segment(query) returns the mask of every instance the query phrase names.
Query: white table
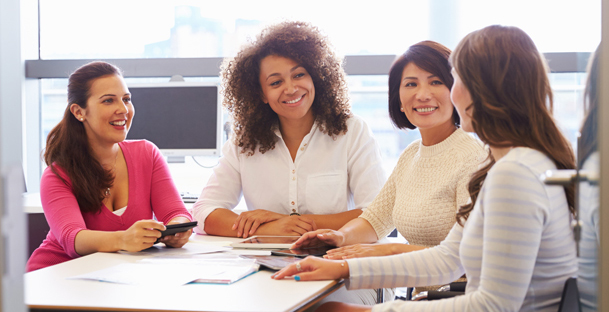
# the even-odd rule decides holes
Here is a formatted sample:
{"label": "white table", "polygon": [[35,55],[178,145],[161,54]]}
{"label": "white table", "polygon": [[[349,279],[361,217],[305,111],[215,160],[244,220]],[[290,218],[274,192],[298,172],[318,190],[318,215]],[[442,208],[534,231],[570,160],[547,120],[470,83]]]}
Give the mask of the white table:
{"label": "white table", "polygon": [[[134,262],[148,256],[113,253],[97,253],[25,274],[25,302],[32,309],[127,311],[295,311],[304,309],[342,286],[342,282],[332,281],[297,282],[292,279],[274,280],[270,278],[272,271],[262,270],[230,285],[198,284],[190,284],[177,287],[161,287],[163,285],[135,286],[84,280],[65,279],[69,277],[90,272],[122,263]],[[189,244],[225,245],[240,239],[203,235],[193,235]],[[242,251],[232,249],[233,253]]]}

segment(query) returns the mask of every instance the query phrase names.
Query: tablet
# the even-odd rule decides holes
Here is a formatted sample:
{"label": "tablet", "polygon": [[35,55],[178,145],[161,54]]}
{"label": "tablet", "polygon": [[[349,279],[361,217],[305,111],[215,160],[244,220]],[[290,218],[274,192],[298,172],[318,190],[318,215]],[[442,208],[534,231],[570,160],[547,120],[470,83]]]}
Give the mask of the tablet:
{"label": "tablet", "polygon": [[265,256],[253,255],[239,255],[243,258],[256,259],[256,263],[257,263],[269,269],[274,270],[280,270],[289,265],[299,261],[303,259],[292,256],[290,257]]}
{"label": "tablet", "polygon": [[302,249],[288,249],[272,250],[271,253],[272,255],[281,256],[293,256],[297,257],[302,258],[309,256],[317,256],[319,257],[325,255],[328,250],[337,248],[333,246],[323,246],[321,247],[317,247]]}
{"label": "tablet", "polygon": [[197,225],[198,221],[194,221],[192,222],[188,222],[184,223],[167,225],[166,230],[162,231],[161,232],[161,237],[160,237],[154,242],[156,243],[160,242],[161,238],[169,235],[173,235],[177,233],[183,232],[193,228]]}
{"label": "tablet", "polygon": [[249,238],[242,241],[230,244],[232,247],[239,248],[266,249],[289,249],[293,243],[297,241],[301,236],[253,236]]}

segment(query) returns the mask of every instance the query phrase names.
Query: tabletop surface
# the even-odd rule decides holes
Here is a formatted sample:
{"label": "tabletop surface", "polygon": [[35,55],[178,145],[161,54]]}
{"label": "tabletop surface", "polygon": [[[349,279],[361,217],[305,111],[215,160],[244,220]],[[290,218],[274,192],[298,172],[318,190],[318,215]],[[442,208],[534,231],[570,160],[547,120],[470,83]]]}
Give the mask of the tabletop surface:
{"label": "tabletop surface", "polygon": [[[30,308],[47,309],[119,310],[138,311],[292,311],[301,309],[311,302],[332,292],[342,286],[342,282],[332,281],[297,282],[292,279],[274,280],[270,277],[273,271],[261,270],[230,285],[214,284],[190,284],[173,287],[164,287],[160,285],[137,286],[86,280],[66,279],[69,277],[94,271],[124,263],[132,263],[150,256],[146,255],[115,253],[97,253],[25,274],[25,301]],[[241,239],[234,238],[192,234],[189,244],[206,244],[212,246],[226,246]],[[242,254],[263,253],[271,251],[251,251],[234,249],[226,252]]]}

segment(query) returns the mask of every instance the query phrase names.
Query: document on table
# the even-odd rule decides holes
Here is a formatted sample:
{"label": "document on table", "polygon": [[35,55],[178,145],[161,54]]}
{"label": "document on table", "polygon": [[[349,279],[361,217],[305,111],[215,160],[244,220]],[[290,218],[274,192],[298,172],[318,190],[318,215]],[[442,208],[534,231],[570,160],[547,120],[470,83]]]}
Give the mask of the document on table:
{"label": "document on table", "polygon": [[118,251],[118,253],[139,256],[149,255],[156,256],[181,255],[192,255],[199,254],[214,253],[226,251],[231,250],[231,247],[213,246],[205,245],[201,244],[187,243],[181,248],[174,248],[166,247],[162,244],[158,244],[153,246],[149,248],[138,252]]}
{"label": "document on table", "polygon": [[147,286],[151,285],[178,286],[192,282],[230,284],[257,271],[259,266],[254,259],[222,259],[218,258],[210,259],[200,258],[154,257],[141,260],[134,263],[124,263],[104,269],[71,277],[69,279],[83,279],[125,284]]}

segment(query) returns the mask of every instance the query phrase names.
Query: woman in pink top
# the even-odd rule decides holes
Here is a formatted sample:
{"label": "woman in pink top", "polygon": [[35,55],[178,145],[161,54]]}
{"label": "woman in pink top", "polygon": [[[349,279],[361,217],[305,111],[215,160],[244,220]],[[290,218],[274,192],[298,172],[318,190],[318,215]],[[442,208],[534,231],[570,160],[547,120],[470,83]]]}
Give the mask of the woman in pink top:
{"label": "woman in pink top", "polygon": [[[41,181],[41,201],[50,231],[43,243],[34,251],[27,264],[27,271],[32,271],[95,252],[138,251],[151,247],[165,228],[165,224],[185,223],[192,220],[182,201],[169,173],[167,166],[158,149],[148,141],[124,141],[135,113],[129,91],[118,68],[105,62],[92,62],[77,69],[69,78],[68,91],[68,106],[61,121],[48,135],[44,159],[48,166],[44,172]],[[172,247],[181,247],[188,241],[191,231],[162,238],[161,242]],[[153,220],[153,213],[158,221]]]}

